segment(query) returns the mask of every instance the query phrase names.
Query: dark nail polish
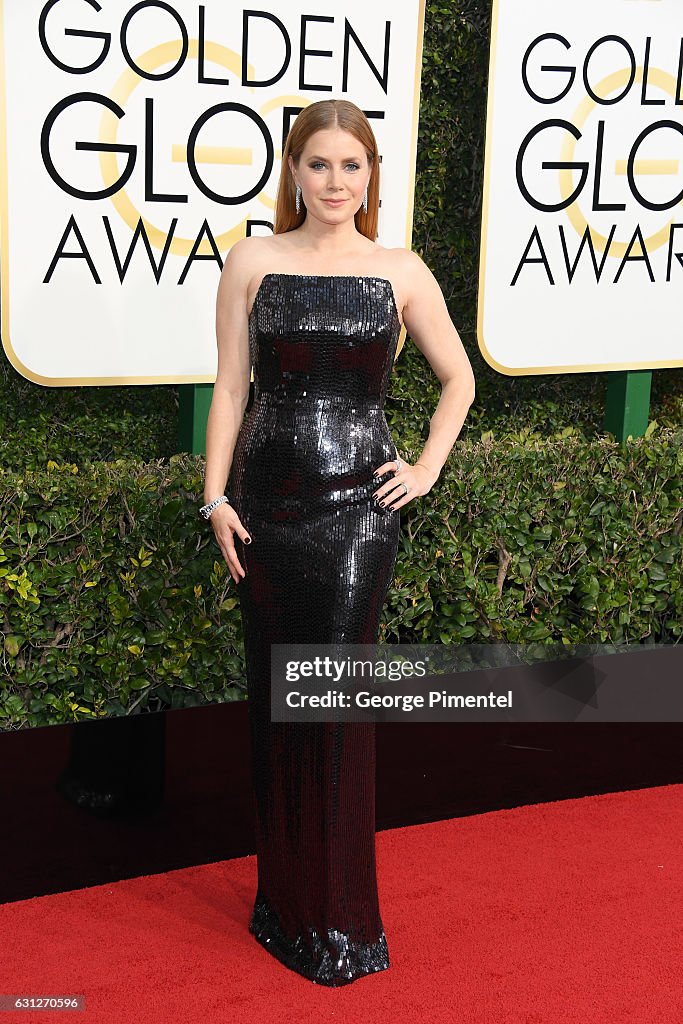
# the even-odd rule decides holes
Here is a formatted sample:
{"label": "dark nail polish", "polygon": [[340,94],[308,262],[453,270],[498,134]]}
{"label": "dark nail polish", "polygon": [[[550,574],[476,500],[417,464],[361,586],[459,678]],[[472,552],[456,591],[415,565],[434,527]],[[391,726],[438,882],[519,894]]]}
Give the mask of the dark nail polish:
{"label": "dark nail polish", "polygon": [[383,507],[386,505],[386,501],[384,500],[380,502],[380,506]]}
{"label": "dark nail polish", "polygon": [[252,541],[251,537],[247,536],[244,541],[245,544],[250,544]]}

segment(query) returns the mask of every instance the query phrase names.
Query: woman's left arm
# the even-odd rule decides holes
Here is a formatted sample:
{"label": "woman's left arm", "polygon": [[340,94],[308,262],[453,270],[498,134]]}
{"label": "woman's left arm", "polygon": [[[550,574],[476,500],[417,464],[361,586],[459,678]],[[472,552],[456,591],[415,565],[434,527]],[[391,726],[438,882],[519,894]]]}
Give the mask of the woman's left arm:
{"label": "woman's left arm", "polygon": [[[379,501],[384,500],[392,510],[429,491],[437,479],[459,434],[475,395],[475,381],[471,365],[459,335],[451,319],[443,294],[435,277],[417,253],[406,250],[401,271],[401,293],[404,301],[402,315],[408,333],[426,358],[442,386],[441,395],[431,419],[428,438],[417,462],[411,465],[404,462],[398,472],[375,492]],[[409,490],[391,502],[389,494],[402,482]],[[395,466],[391,461],[375,470],[376,474],[383,473]]]}

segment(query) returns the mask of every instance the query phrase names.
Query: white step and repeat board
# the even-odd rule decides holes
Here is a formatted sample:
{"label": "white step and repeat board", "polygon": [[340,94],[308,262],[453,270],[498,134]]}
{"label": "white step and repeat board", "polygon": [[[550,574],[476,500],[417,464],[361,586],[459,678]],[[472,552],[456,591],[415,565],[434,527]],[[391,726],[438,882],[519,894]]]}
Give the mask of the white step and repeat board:
{"label": "white step and repeat board", "polygon": [[494,0],[488,98],[485,180],[482,219],[478,322],[478,341],[486,361],[506,375],[683,366],[683,1],[671,0]]}
{"label": "white step and repeat board", "polygon": [[2,79],[1,113],[2,339],[7,356],[20,374],[43,385],[214,382],[216,373],[215,296],[223,258],[239,237],[270,232],[285,135],[298,112],[316,99],[343,98],[357,103],[371,119],[382,159],[379,243],[390,247],[411,245],[424,8],[424,0],[346,0],[342,7],[327,0],[270,0],[263,6],[212,0],[141,0],[0,0]]}

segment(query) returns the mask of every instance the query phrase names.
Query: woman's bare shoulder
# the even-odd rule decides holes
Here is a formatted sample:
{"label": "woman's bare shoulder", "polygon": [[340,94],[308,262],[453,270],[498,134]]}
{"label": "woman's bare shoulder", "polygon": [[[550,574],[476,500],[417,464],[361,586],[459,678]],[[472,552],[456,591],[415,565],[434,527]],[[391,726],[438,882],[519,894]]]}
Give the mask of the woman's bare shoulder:
{"label": "woman's bare shoulder", "polygon": [[234,243],[226,256],[222,272],[219,293],[242,297],[248,310],[252,302],[254,294],[262,277],[273,260],[274,250],[269,236],[245,236]]}
{"label": "woman's bare shoulder", "polygon": [[403,247],[394,247],[388,248],[377,244],[377,262],[385,265],[388,270],[392,270],[399,275],[408,275],[420,266],[424,266],[423,262],[418,254],[410,249]]}
{"label": "woman's bare shoulder", "polygon": [[419,287],[419,283],[426,270],[426,266],[419,255],[415,252],[404,247],[386,248],[378,245],[375,261],[379,273],[391,281],[401,309],[408,301],[415,287]]}
{"label": "woman's bare shoulder", "polygon": [[226,259],[226,264],[231,263],[235,273],[248,282],[250,286],[275,265],[287,259],[293,248],[279,236],[247,236],[234,243]]}
{"label": "woman's bare shoulder", "polygon": [[387,260],[394,262],[398,268],[408,268],[415,267],[416,263],[422,263],[421,257],[414,250],[404,247],[392,247],[390,248],[378,246]]}
{"label": "woman's bare shoulder", "polygon": [[234,243],[229,251],[225,261],[226,265],[231,264],[233,271],[250,273],[262,260],[269,258],[273,251],[271,240],[268,236],[245,236]]}

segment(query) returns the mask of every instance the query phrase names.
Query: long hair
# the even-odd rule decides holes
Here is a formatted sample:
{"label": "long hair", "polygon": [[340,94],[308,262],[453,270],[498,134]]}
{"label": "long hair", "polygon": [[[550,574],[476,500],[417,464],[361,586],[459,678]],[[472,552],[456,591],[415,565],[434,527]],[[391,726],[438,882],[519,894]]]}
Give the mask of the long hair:
{"label": "long hair", "polygon": [[374,242],[378,232],[379,194],[379,157],[375,135],[367,118],[360,108],[349,100],[329,99],[312,103],[298,114],[288,134],[283,153],[276,203],[274,229],[275,234],[283,233],[299,227],[306,217],[305,206],[297,215],[295,203],[295,186],[289,166],[288,158],[291,154],[296,167],[307,141],[317,131],[339,128],[350,133],[364,146],[371,169],[371,173],[368,185],[368,212],[364,211],[362,205],[355,215],[355,224],[358,231]]}

